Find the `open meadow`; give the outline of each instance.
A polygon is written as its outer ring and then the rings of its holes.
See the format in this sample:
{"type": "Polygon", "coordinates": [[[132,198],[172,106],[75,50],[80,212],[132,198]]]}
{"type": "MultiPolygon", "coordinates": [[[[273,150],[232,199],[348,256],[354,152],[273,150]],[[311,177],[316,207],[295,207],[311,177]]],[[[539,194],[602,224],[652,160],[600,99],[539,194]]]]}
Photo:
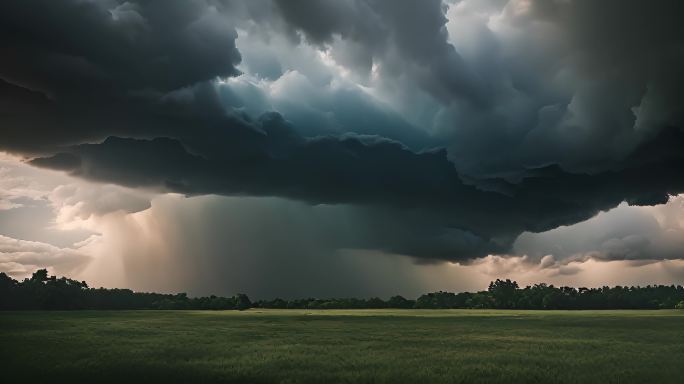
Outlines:
{"type": "Polygon", "coordinates": [[[193,383],[203,382],[371,382],[375,383],[418,382],[566,382],[629,383],[660,382],[681,383],[684,373],[684,311],[536,311],[468,310],[252,310],[245,311],[140,311],[10,312],[0,313],[0,360],[4,378],[28,379],[31,383],[52,382],[128,383],[133,382],[193,383]]]}

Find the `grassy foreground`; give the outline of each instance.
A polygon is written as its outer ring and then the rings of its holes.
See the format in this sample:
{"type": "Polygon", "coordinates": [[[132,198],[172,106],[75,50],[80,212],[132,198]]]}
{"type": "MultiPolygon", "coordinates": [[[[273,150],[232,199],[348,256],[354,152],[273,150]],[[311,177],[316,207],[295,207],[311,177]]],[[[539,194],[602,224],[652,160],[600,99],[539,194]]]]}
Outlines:
{"type": "Polygon", "coordinates": [[[513,382],[681,383],[684,379],[684,311],[572,311],[420,310],[252,310],[242,312],[222,311],[5,312],[0,314],[0,362],[3,380],[13,378],[32,383],[47,382],[119,383],[142,382],[182,383],[223,382],[283,383],[316,382],[430,383],[513,382]]]}

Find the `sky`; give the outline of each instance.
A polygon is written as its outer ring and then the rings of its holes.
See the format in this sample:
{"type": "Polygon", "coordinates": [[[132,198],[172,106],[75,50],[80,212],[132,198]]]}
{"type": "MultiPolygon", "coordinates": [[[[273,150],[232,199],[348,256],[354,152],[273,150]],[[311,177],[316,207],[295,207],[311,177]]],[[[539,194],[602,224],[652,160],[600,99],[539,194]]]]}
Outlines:
{"type": "Polygon", "coordinates": [[[100,286],[197,295],[247,293],[251,298],[416,295],[431,291],[482,290],[495,278],[513,278],[523,285],[540,282],[576,286],[684,284],[684,25],[684,3],[677,0],[136,0],[13,0],[0,2],[0,252],[0,271],[21,279],[40,267],[100,286]]]}

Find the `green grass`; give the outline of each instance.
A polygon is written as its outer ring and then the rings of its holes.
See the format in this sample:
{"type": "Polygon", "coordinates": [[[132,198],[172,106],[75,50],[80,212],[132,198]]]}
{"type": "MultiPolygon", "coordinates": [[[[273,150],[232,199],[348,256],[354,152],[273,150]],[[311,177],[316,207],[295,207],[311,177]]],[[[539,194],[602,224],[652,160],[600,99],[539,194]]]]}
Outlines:
{"type": "Polygon", "coordinates": [[[684,383],[684,311],[572,311],[418,310],[250,310],[217,312],[204,311],[18,312],[0,313],[0,365],[3,379],[18,379],[29,383],[52,382],[122,383],[141,382],[186,383],[219,382],[290,383],[303,382],[432,383],[513,382],[684,383]]]}

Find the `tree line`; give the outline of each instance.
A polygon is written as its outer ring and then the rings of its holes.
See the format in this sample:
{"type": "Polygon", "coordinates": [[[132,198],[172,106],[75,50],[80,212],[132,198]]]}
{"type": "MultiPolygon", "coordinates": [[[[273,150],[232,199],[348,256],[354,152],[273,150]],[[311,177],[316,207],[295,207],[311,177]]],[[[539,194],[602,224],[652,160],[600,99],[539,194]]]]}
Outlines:
{"type": "Polygon", "coordinates": [[[85,281],[78,281],[64,277],[48,276],[47,270],[41,269],[22,281],[15,280],[4,273],[0,273],[0,310],[74,310],[83,309],[106,310],[141,309],[167,309],[242,310],[250,308],[295,309],[380,309],[384,308],[401,309],[565,309],[684,309],[684,286],[651,285],[644,287],[625,287],[621,286],[596,288],[557,287],[545,284],[537,284],[520,288],[515,281],[498,279],[490,283],[487,291],[454,293],[443,291],[424,294],[414,300],[397,295],[385,300],[376,297],[367,299],[357,298],[341,298],[323,299],[313,298],[286,300],[281,298],[251,302],[246,294],[238,294],[232,297],[211,296],[190,298],[185,293],[168,294],[136,292],[126,289],[90,288],[85,281]]]}
{"type": "Polygon", "coordinates": [[[490,283],[487,291],[454,293],[443,291],[424,294],[415,300],[407,299],[401,296],[395,296],[386,301],[379,298],[361,299],[354,298],[338,299],[309,299],[285,300],[281,299],[256,301],[253,306],[261,308],[334,309],[414,308],[419,309],[573,309],[684,309],[684,287],[671,285],[667,286],[626,287],[618,286],[614,287],[590,288],[557,287],[545,284],[537,284],[520,288],[515,281],[498,279],[490,283]]]}
{"type": "Polygon", "coordinates": [[[82,309],[103,310],[146,309],[169,309],[242,310],[250,308],[252,304],[247,295],[239,294],[232,297],[219,297],[215,296],[190,298],[185,293],[169,294],[136,292],[126,289],[90,288],[85,281],[78,281],[64,277],[48,276],[47,270],[41,269],[33,273],[32,278],[27,278],[20,282],[13,279],[4,273],[0,273],[0,310],[77,310],[82,309]]]}

